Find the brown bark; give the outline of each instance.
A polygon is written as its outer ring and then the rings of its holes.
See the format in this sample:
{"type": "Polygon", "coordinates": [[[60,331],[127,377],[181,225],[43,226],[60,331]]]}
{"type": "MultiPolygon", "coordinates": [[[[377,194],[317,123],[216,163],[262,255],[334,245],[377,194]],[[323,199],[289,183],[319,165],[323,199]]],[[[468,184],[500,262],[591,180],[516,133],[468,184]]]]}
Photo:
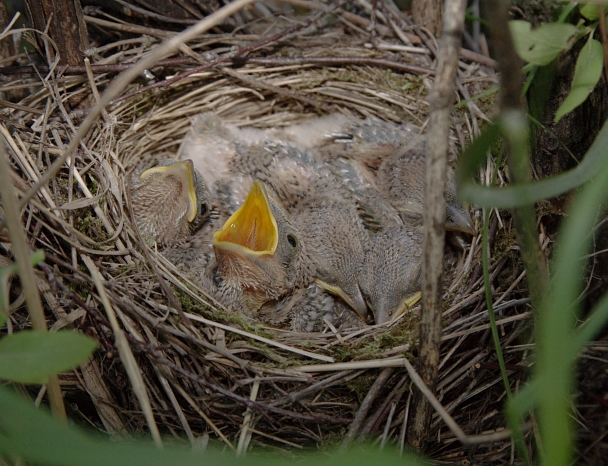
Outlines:
{"type": "Polygon", "coordinates": [[[423,25],[433,33],[437,38],[442,31],[443,4],[442,0],[412,0],[412,15],[414,22],[418,25],[423,25]]]}
{"type": "MultiPolygon", "coordinates": [[[[84,52],[89,46],[88,35],[79,0],[26,0],[28,13],[34,28],[45,32],[48,23],[48,34],[54,42],[60,57],[60,64],[69,65],[79,65],[83,63],[84,52]]],[[[41,36],[37,36],[41,50],[45,50],[44,43],[41,36]]],[[[55,53],[55,49],[50,47],[51,53],[55,53]]]]}
{"type": "MultiPolygon", "coordinates": [[[[14,40],[13,39],[13,35],[9,34],[0,42],[0,59],[3,60],[0,66],[0,73],[3,73],[7,67],[11,67],[16,63],[12,60],[6,60],[10,57],[14,57],[17,52],[14,40]]],[[[11,102],[18,102],[24,98],[27,94],[27,89],[13,89],[4,91],[0,97],[11,102]]],[[[7,1],[0,1],[0,30],[4,30],[9,24],[12,19],[7,9],[7,1]]]]}
{"type": "MultiPolygon", "coordinates": [[[[5,59],[14,55],[15,55],[15,49],[12,35],[9,35],[0,42],[0,59],[5,59]]],[[[0,30],[4,30],[5,27],[9,24],[10,20],[5,2],[0,2],[0,30]]],[[[4,62],[1,66],[10,66],[13,64],[10,62],[4,62]]]]}

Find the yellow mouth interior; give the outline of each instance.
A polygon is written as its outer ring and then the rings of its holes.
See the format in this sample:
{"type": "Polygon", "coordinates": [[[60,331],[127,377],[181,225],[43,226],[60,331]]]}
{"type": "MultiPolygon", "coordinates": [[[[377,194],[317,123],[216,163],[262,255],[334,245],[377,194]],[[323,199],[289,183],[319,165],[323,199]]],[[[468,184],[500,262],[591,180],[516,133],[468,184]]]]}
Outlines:
{"type": "Polygon", "coordinates": [[[154,174],[161,174],[164,176],[173,176],[180,180],[182,184],[186,189],[182,191],[182,195],[187,196],[188,200],[187,218],[188,222],[192,222],[195,219],[197,211],[197,201],[194,177],[193,165],[191,160],[184,160],[168,166],[160,166],[151,168],[143,172],[140,177],[143,180],[154,174]]]}
{"type": "Polygon", "coordinates": [[[249,192],[243,204],[226,222],[221,230],[214,233],[212,244],[226,250],[245,250],[248,254],[256,256],[275,253],[278,243],[278,227],[274,216],[271,211],[269,203],[264,187],[256,181],[249,192]]]}

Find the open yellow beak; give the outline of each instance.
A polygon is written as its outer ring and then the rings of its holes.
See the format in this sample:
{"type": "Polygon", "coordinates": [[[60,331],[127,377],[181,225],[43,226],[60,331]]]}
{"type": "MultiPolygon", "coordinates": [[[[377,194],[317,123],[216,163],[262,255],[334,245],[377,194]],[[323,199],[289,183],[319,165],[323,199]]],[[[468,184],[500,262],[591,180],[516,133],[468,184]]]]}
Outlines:
{"type": "Polygon", "coordinates": [[[227,251],[244,252],[251,256],[271,255],[275,253],[278,243],[278,229],[275,217],[271,211],[269,201],[264,187],[261,183],[256,181],[250,190],[243,204],[226,222],[221,230],[214,233],[212,242],[213,246],[227,251]]]}
{"type": "Polygon", "coordinates": [[[143,180],[154,174],[160,174],[166,177],[173,176],[179,180],[184,188],[179,196],[185,196],[187,199],[188,208],[186,213],[188,222],[191,222],[195,219],[197,211],[197,200],[195,187],[194,168],[191,160],[184,160],[168,166],[159,166],[151,168],[143,172],[139,177],[143,180]]]}

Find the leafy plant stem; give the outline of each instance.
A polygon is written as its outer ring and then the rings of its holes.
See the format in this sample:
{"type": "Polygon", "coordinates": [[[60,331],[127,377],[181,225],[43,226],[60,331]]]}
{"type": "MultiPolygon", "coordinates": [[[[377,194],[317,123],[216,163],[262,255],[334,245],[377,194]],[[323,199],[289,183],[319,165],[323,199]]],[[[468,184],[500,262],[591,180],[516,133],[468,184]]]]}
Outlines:
{"type": "Polygon", "coordinates": [[[572,362],[575,348],[582,344],[581,337],[587,338],[593,336],[592,327],[586,327],[590,323],[595,324],[602,321],[602,308],[606,301],[600,301],[600,307],[595,309],[589,322],[573,336],[572,331],[580,306],[577,300],[581,287],[581,281],[577,278],[582,274],[585,254],[590,246],[591,238],[588,233],[592,230],[598,214],[598,205],[602,205],[606,197],[606,188],[608,181],[608,164],[604,162],[595,178],[578,194],[560,231],[560,239],[555,262],[551,291],[538,314],[537,373],[540,397],[538,403],[539,430],[542,436],[547,465],[565,465],[570,464],[574,440],[571,416],[571,398],[574,386],[574,366],[572,362]]]}
{"type": "Polygon", "coordinates": [[[568,17],[573,10],[577,7],[578,3],[576,2],[571,2],[567,4],[566,4],[557,21],[557,23],[565,23],[568,17]]]}
{"type": "Polygon", "coordinates": [[[601,4],[598,5],[599,13],[599,21],[601,40],[604,52],[604,70],[605,78],[608,79],[608,40],[606,28],[606,20],[604,8],[605,7],[601,4]]]}
{"type": "Polygon", "coordinates": [[[506,392],[509,403],[512,398],[512,394],[501,348],[493,305],[489,273],[489,243],[488,239],[489,221],[489,213],[488,209],[484,209],[484,213],[482,239],[482,262],[486,303],[491,330],[497,358],[506,392]]]}
{"type": "Polygon", "coordinates": [[[554,197],[577,188],[592,179],[597,173],[597,167],[605,162],[605,149],[608,145],[608,121],[604,124],[589,150],[578,166],[568,171],[532,182],[517,182],[500,188],[480,185],[474,181],[475,172],[486,156],[488,150],[505,131],[499,119],[496,125],[490,126],[476,139],[471,144],[462,155],[457,172],[457,180],[459,187],[459,195],[461,200],[482,206],[489,206],[497,208],[512,208],[524,205],[528,205],[543,199],[554,197]]]}
{"type": "MultiPolygon", "coordinates": [[[[34,330],[48,331],[34,272],[30,264],[30,256],[28,246],[25,239],[27,236],[21,224],[17,197],[14,192],[11,177],[11,170],[3,140],[0,140],[0,195],[2,199],[14,254],[28,310],[34,330]]],[[[54,415],[59,419],[66,420],[66,413],[57,376],[50,376],[47,385],[49,401],[54,415]]]]}
{"type": "MultiPolygon", "coordinates": [[[[539,245],[535,214],[533,205],[529,204],[513,209],[513,215],[515,220],[518,239],[520,245],[522,258],[526,269],[530,295],[534,308],[538,309],[547,293],[549,281],[548,270],[544,255],[539,245]]],[[[527,120],[522,111],[511,109],[504,112],[501,118],[510,151],[509,164],[510,175],[513,183],[529,183],[531,179],[527,120]]]]}
{"type": "Polygon", "coordinates": [[[538,70],[538,65],[530,65],[530,70],[527,77],[522,90],[522,96],[526,95],[535,77],[538,70]]]}

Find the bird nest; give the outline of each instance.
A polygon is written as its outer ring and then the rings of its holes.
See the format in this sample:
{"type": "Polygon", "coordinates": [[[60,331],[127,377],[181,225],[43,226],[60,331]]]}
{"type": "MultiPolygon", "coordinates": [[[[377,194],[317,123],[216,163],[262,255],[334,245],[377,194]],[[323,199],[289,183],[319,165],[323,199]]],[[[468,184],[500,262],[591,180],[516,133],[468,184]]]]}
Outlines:
{"type": "MultiPolygon", "coordinates": [[[[418,306],[392,322],[345,332],[328,327],[321,333],[295,333],[225,309],[135,233],[129,208],[128,172],[150,160],[175,159],[194,117],[208,111],[235,125],[265,129],[289,125],[314,116],[338,112],[357,119],[372,117],[425,129],[430,108],[426,98],[433,80],[436,40],[422,27],[410,27],[410,19],[396,9],[386,7],[371,19],[367,3],[363,0],[306,23],[314,13],[307,10],[288,10],[268,20],[253,9],[241,12],[234,21],[242,26],[231,33],[207,33],[183,45],[180,53],[141,76],[108,106],[58,173],[29,200],[21,212],[31,248],[46,250],[46,261],[38,271],[38,285],[45,301],[50,328],[74,328],[95,337],[101,345],[91,360],[60,378],[70,416],[119,437],[135,436],[148,430],[142,407],[117,353],[106,309],[113,308],[134,352],[147,389],[154,418],[164,436],[186,438],[194,444],[209,441],[242,451],[253,446],[293,451],[312,444],[318,446],[364,437],[403,447],[413,386],[403,362],[417,353],[418,306]],[[244,46],[258,51],[220,66],[200,66],[234,50],[244,46]],[[99,272],[108,302],[104,299],[92,276],[92,268],[99,272]],[[280,33],[294,26],[293,19],[305,27],[288,35],[280,33]]],[[[27,96],[1,110],[1,129],[7,145],[18,195],[27,193],[71,141],[85,116],[116,73],[151,52],[172,32],[104,20],[104,41],[90,54],[92,66],[87,70],[37,67],[39,72],[5,77],[0,91],[12,95],[27,88],[27,96]],[[132,31],[128,40],[113,31],[132,31]]],[[[437,394],[441,403],[468,435],[504,429],[501,408],[505,394],[492,344],[481,276],[479,236],[469,236],[446,248],[445,309],[437,394]]],[[[526,335],[527,301],[509,219],[494,215],[490,230],[492,253],[490,276],[506,363],[514,380],[522,376],[527,347],[516,344],[526,335]]],[[[471,138],[493,103],[486,91],[497,82],[490,60],[473,54],[459,63],[457,99],[463,103],[452,112],[451,145],[459,151],[471,138]]],[[[427,453],[442,460],[509,461],[512,449],[509,440],[463,447],[437,415],[433,416],[427,453]]],[[[15,331],[30,326],[16,293],[8,326],[15,331]]],[[[2,236],[5,263],[11,256],[9,238],[2,236]]],[[[91,16],[86,21],[98,27],[102,20],[91,16]]]]}

